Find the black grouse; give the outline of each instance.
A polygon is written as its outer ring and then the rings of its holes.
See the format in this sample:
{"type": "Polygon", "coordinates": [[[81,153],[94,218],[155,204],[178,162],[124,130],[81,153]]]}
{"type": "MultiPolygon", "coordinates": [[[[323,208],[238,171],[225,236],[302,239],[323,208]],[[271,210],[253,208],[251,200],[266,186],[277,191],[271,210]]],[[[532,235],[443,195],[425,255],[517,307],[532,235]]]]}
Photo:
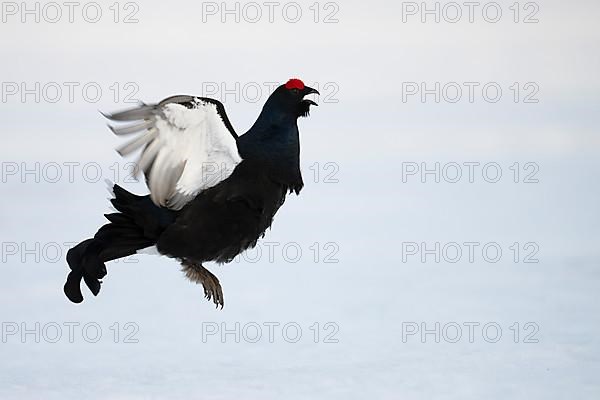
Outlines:
{"type": "Polygon", "coordinates": [[[105,262],[128,256],[154,245],[158,253],[180,260],[185,274],[190,280],[203,285],[205,297],[222,308],[224,304],[222,289],[218,279],[202,265],[206,261],[226,263],[245,250],[253,247],[271,225],[275,214],[284,202],[288,193],[299,193],[303,186],[300,168],[300,146],[297,119],[308,115],[310,106],[317,103],[303,97],[318,92],[298,79],[290,79],[286,84],[278,87],[268,99],[255,123],[245,134],[238,136],[231,125],[222,103],[214,99],[182,95],[170,97],[154,105],[141,104],[138,108],[104,116],[113,121],[134,123],[118,126],[109,126],[116,135],[139,134],[117,151],[124,156],[141,148],[141,155],[136,164],[136,170],[144,173],[150,194],[143,196],[133,194],[115,184],[113,188],[114,198],[110,201],[118,212],[104,215],[110,222],[99,229],[94,237],[83,241],[68,251],[66,259],[71,269],[63,291],[72,302],[79,303],[83,301],[80,285],[82,278],[94,296],[100,292],[101,280],[107,273],[105,262]]]}

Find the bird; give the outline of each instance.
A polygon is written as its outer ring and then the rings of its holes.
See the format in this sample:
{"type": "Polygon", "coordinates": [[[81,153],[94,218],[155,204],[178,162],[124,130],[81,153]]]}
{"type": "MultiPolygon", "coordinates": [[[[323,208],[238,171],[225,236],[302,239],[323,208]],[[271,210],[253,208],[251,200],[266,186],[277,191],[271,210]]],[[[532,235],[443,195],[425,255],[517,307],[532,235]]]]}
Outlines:
{"type": "Polygon", "coordinates": [[[318,90],[305,85],[301,79],[293,78],[276,88],[268,98],[254,124],[242,136],[236,133],[221,102],[212,98],[183,95],[169,97],[155,104],[140,103],[137,107],[103,116],[112,121],[107,125],[115,135],[133,138],[116,149],[123,158],[141,149],[133,171],[144,176],[150,194],[140,195],[131,193],[117,184],[110,185],[114,196],[110,200],[116,212],[105,214],[108,223],[99,228],[93,237],[82,241],[67,252],[66,261],[70,269],[63,290],[68,299],[75,304],[83,301],[82,280],[94,296],[98,294],[107,271],[106,262],[129,256],[150,248],[165,256],[178,260],[186,277],[193,282],[203,286],[205,298],[222,309],[224,305],[223,291],[219,279],[203,266],[206,262],[228,263],[245,250],[253,248],[271,226],[275,215],[289,194],[299,194],[304,185],[300,168],[300,145],[298,119],[309,115],[310,107],[319,105],[305,96],[319,94],[318,90]]]}

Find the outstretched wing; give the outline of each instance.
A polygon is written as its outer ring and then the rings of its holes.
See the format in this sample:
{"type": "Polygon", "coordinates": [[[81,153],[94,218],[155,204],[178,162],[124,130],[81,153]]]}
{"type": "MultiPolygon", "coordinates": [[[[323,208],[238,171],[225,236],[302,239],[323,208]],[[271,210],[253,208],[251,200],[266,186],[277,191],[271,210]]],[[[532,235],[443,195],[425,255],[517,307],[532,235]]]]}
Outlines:
{"type": "Polygon", "coordinates": [[[135,123],[119,126],[108,126],[117,135],[138,134],[134,139],[116,149],[123,157],[139,149],[143,149],[136,165],[136,172],[144,171],[152,200],[157,205],[176,210],[180,209],[202,191],[217,184],[231,175],[235,166],[241,162],[236,142],[237,136],[227,117],[222,103],[213,99],[189,96],[172,96],[155,105],[143,104],[136,108],[104,116],[113,121],[135,123]]]}

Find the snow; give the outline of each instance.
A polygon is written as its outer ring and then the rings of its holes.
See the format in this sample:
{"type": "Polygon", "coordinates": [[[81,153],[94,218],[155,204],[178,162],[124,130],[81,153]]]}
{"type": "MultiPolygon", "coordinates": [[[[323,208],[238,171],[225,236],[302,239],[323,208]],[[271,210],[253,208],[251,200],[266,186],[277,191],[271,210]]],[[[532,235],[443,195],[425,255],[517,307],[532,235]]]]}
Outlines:
{"type": "MultiPolygon", "coordinates": [[[[0,399],[483,399],[600,399],[600,316],[598,110],[597,1],[540,1],[539,24],[514,24],[509,8],[515,1],[499,1],[505,12],[500,23],[421,24],[419,14],[402,24],[401,3],[352,1],[339,3],[338,24],[313,23],[312,2],[302,2],[305,18],[298,23],[221,23],[218,14],[201,24],[201,2],[140,2],[139,24],[114,24],[109,2],[101,1],[104,18],[100,23],[21,23],[18,13],[0,28],[3,54],[2,81],[32,87],[58,81],[64,91],[58,102],[3,92],[2,116],[0,238],[2,260],[0,286],[0,399]],[[266,84],[296,75],[322,92],[309,118],[300,119],[304,189],[299,197],[290,196],[258,249],[225,266],[206,265],[222,282],[226,306],[220,311],[203,298],[202,288],[187,281],[175,261],[143,253],[108,265],[108,274],[97,299],[85,290],[83,304],[71,304],[61,291],[68,269],[63,257],[70,245],[94,234],[109,210],[103,179],[109,179],[137,193],[146,193],[144,183],[131,180],[131,168],[113,150],[119,143],[96,110],[109,112],[132,107],[126,100],[133,82],[138,99],[150,104],[174,94],[206,95],[204,88],[216,89],[237,132],[250,127],[267,97],[266,84]],[[402,103],[402,82],[434,82],[500,83],[505,95],[499,103],[476,102],[421,102],[419,94],[402,103]],[[419,174],[402,176],[416,164],[420,168],[462,166],[462,178],[458,183],[419,174]],[[538,83],[538,104],[513,103],[513,83],[538,83]],[[504,174],[498,183],[488,183],[481,175],[482,166],[496,162],[504,174]],[[94,81],[103,89],[99,102],[84,101],[81,87],[94,81]],[[485,244],[503,250],[499,262],[486,261],[481,252],[485,244]],[[427,251],[439,243],[439,263],[433,254],[409,253],[424,242],[427,251]],[[537,183],[524,183],[530,162],[538,166],[537,183]],[[465,163],[479,163],[474,182],[469,184],[465,163]],[[72,103],[64,82],[78,82],[72,103]],[[262,98],[243,92],[243,88],[263,88],[262,98]],[[468,243],[477,242],[473,263],[468,261],[468,243]],[[450,262],[457,247],[463,252],[460,261],[450,262]],[[494,331],[503,330],[495,344],[494,331]],[[454,341],[457,326],[463,335],[454,341]],[[540,262],[524,263],[528,256],[540,262]],[[520,173],[515,184],[514,165],[520,173]]],[[[321,19],[331,10],[321,8],[321,19]]]]}
{"type": "MultiPolygon", "coordinates": [[[[264,241],[274,249],[270,260],[267,244],[257,262],[257,252],[228,265],[208,267],[219,277],[224,287],[225,307],[221,312],[202,298],[202,289],[186,281],[176,261],[139,254],[127,262],[109,264],[109,274],[97,299],[88,293],[82,306],[68,303],[61,291],[67,265],[49,254],[37,264],[31,255],[6,255],[1,295],[3,322],[25,323],[31,331],[39,321],[40,344],[31,332],[22,343],[19,333],[6,336],[0,368],[0,398],[34,398],[43,391],[45,398],[196,398],[225,399],[242,396],[249,398],[480,398],[563,398],[576,391],[582,398],[594,398],[598,393],[597,289],[600,277],[594,260],[596,250],[578,238],[577,226],[598,223],[598,216],[582,212],[597,193],[586,186],[598,169],[597,163],[569,182],[569,163],[548,162],[542,171],[561,170],[556,176],[544,174],[539,184],[524,188],[517,185],[464,184],[460,189],[442,184],[412,184],[383,186],[383,177],[358,187],[347,182],[369,182],[370,171],[346,168],[339,184],[310,184],[299,198],[289,199],[264,241]],[[412,260],[403,264],[399,242],[444,242],[465,240],[496,241],[505,249],[513,241],[537,240],[540,248],[538,264],[513,263],[511,254],[495,264],[483,261],[455,263],[412,260]],[[338,244],[337,263],[325,263],[323,250],[315,263],[314,242],[338,244]],[[409,324],[431,330],[440,323],[439,344],[432,332],[424,337],[406,334],[409,324]],[[283,245],[292,242],[303,251],[297,263],[294,250],[284,256],[283,245]],[[81,328],[90,322],[102,328],[102,338],[95,344],[95,325],[84,335],[81,328]],[[483,333],[485,323],[501,327],[502,337],[494,344],[495,328],[483,333]],[[62,325],[62,337],[55,343],[50,323],[62,325]],[[366,209],[377,187],[381,188],[379,205],[366,209]],[[526,344],[526,322],[540,328],[526,344]],[[70,344],[67,322],[78,322],[70,344]],[[456,324],[462,328],[462,338],[454,342],[456,324]],[[518,344],[514,335],[514,322],[520,323],[518,344]],[[119,339],[114,343],[115,322],[119,323],[119,339]],[[469,337],[468,323],[475,327],[472,341],[469,337]],[[545,198],[541,204],[532,203],[531,198],[545,198]],[[296,342],[297,326],[303,333],[296,342]]],[[[102,185],[78,184],[39,184],[35,194],[61,200],[40,208],[29,185],[10,184],[10,192],[23,200],[18,209],[30,211],[23,217],[3,214],[3,222],[12,229],[11,243],[61,243],[85,238],[96,226],[105,203],[102,185]],[[45,229],[30,230],[28,221],[41,221],[45,229]]]]}

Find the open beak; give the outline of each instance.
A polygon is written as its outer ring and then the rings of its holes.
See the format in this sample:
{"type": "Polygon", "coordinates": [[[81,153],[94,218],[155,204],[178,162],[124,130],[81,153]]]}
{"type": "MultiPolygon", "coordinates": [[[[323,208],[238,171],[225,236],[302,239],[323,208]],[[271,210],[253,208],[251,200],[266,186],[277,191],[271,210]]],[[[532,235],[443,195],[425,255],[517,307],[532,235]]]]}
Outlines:
{"type": "MultiPolygon", "coordinates": [[[[306,86],[304,90],[304,96],[306,96],[311,94],[315,94],[320,95],[319,91],[313,88],[306,86]]],[[[318,104],[312,100],[308,99],[303,100],[311,105],[318,106],[318,104]]]]}

